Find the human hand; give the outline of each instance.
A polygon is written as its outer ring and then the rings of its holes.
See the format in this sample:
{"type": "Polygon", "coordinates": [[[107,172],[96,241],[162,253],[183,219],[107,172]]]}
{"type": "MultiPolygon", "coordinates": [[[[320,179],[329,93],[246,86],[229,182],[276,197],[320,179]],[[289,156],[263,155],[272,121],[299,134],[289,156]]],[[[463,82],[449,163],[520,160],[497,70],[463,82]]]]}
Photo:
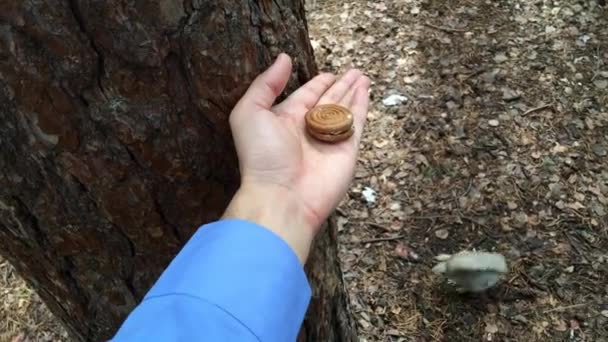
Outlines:
{"type": "Polygon", "coordinates": [[[284,101],[273,106],[275,99],[284,89],[291,73],[291,59],[282,53],[270,68],[257,77],[231,113],[230,122],[237,151],[242,179],[240,187],[224,216],[251,220],[273,230],[290,244],[302,261],[306,260],[310,243],[322,224],[336,207],[347,191],[352,179],[357,158],[359,144],[369,105],[368,91],[370,80],[358,70],[350,70],[338,80],[333,74],[326,73],[318,75],[293,93],[284,101]],[[350,109],[354,116],[355,132],[352,137],[340,143],[330,144],[315,140],[306,133],[304,117],[307,111],[317,105],[328,103],[339,104],[350,109]]]}

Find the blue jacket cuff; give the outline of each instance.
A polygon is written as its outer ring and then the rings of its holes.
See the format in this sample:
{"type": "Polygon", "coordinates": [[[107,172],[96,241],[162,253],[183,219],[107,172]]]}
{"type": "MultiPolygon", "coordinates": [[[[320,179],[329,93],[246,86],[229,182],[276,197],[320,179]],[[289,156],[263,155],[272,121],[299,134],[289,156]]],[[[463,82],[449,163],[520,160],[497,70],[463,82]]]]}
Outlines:
{"type": "Polygon", "coordinates": [[[306,312],[311,294],[311,289],[302,266],[294,252],[285,241],[268,229],[248,221],[231,219],[218,221],[202,226],[191,238],[172,262],[145,297],[144,302],[159,297],[176,294],[193,296],[214,304],[231,315],[245,326],[261,341],[295,341],[306,312]]]}

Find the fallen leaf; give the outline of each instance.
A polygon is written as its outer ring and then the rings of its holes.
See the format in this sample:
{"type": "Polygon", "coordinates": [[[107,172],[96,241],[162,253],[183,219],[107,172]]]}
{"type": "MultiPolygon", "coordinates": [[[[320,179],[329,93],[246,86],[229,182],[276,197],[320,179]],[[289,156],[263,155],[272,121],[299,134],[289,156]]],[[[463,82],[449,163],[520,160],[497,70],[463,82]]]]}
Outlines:
{"type": "Polygon", "coordinates": [[[15,336],[11,339],[11,342],[24,342],[25,340],[25,334],[23,333],[21,333],[15,336]]]}
{"type": "Polygon", "coordinates": [[[398,336],[396,337],[403,335],[396,329],[390,329],[386,331],[386,334],[389,335],[394,336],[398,336]]]}
{"type": "Polygon", "coordinates": [[[564,145],[558,143],[552,148],[552,152],[557,154],[558,153],[565,153],[568,149],[568,147],[564,145]]]}
{"type": "Polygon", "coordinates": [[[513,320],[523,323],[527,323],[528,321],[526,317],[520,314],[521,315],[516,315],[513,317],[512,318],[513,320]]]}
{"type": "Polygon", "coordinates": [[[581,203],[577,201],[576,202],[568,203],[565,204],[566,207],[575,210],[579,210],[585,208],[585,206],[581,203]]]}
{"type": "Polygon", "coordinates": [[[338,231],[343,231],[345,226],[348,222],[349,221],[348,218],[342,216],[338,216],[336,223],[337,223],[338,231]]]}
{"type": "Polygon", "coordinates": [[[498,52],[494,57],[494,61],[497,63],[502,63],[508,60],[508,58],[504,52],[498,52]]]}
{"type": "Polygon", "coordinates": [[[567,330],[568,329],[567,324],[564,320],[558,320],[554,322],[555,326],[555,330],[558,331],[562,332],[567,330]]]}
{"type": "Polygon", "coordinates": [[[371,327],[371,323],[370,323],[366,320],[363,319],[359,319],[358,322],[365,331],[371,327]]]}
{"type": "Polygon", "coordinates": [[[571,319],[570,322],[570,329],[574,330],[578,330],[580,329],[580,325],[578,321],[574,319],[571,319]]]}
{"type": "Polygon", "coordinates": [[[498,326],[494,323],[487,323],[485,328],[485,332],[492,334],[494,334],[498,332],[498,326]]]}
{"type": "Polygon", "coordinates": [[[419,255],[413,251],[410,247],[404,244],[400,243],[396,246],[395,250],[395,254],[402,259],[416,261],[420,259],[419,255]]]}
{"type": "Polygon", "coordinates": [[[373,145],[377,148],[382,148],[386,146],[389,142],[388,140],[384,139],[383,139],[379,141],[378,140],[374,140],[373,145]]]}
{"type": "Polygon", "coordinates": [[[514,210],[518,208],[518,207],[517,203],[516,203],[512,201],[508,201],[507,204],[507,205],[510,210],[514,210]]]}

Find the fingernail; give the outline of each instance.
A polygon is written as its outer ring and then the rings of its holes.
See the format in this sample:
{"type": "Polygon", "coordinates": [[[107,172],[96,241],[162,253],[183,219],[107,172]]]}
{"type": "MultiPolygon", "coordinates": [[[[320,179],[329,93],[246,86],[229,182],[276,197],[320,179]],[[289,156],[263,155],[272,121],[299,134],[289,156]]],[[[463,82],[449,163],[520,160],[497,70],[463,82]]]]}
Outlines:
{"type": "Polygon", "coordinates": [[[284,59],[289,59],[289,57],[285,52],[284,54],[283,52],[279,54],[276,59],[275,62],[276,64],[279,60],[284,59]]]}

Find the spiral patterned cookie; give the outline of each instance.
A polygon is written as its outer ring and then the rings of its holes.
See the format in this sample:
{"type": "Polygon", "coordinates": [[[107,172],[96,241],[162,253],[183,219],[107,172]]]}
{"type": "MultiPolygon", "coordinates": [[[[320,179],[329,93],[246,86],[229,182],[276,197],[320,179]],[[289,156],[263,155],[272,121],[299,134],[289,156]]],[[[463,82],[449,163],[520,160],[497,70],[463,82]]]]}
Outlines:
{"type": "Polygon", "coordinates": [[[354,132],[353,121],[353,116],[349,109],[342,106],[333,104],[327,104],[314,107],[310,111],[306,113],[305,120],[308,133],[313,137],[319,140],[330,143],[343,141],[352,136],[354,132]]]}

